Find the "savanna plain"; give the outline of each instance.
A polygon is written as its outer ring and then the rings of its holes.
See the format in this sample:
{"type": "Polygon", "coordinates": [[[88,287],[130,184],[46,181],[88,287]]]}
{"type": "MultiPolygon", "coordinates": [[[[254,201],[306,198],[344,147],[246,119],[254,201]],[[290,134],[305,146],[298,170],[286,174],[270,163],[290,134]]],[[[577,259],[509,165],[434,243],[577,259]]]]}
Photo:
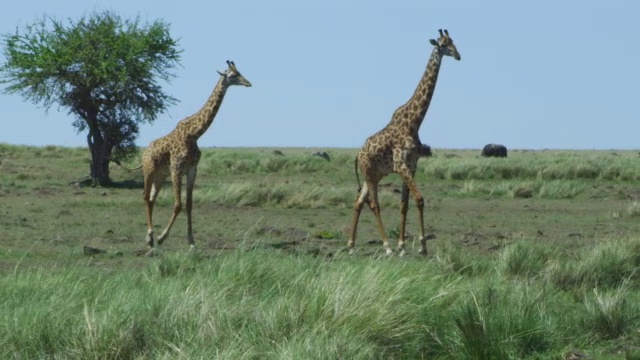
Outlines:
{"type": "MultiPolygon", "coordinates": [[[[113,187],[84,186],[90,158],[87,148],[0,146],[0,359],[546,359],[640,359],[640,154],[636,151],[598,151],[512,150],[507,158],[482,158],[479,150],[434,149],[434,157],[421,159],[416,179],[425,197],[429,255],[417,255],[417,213],[413,200],[408,208],[408,256],[385,256],[372,213],[365,207],[361,216],[355,254],[344,251],[358,187],[353,169],[356,149],[294,149],[240,148],[204,148],[194,192],[194,232],[197,247],[191,251],[186,243],[186,215],[180,214],[167,241],[156,251],[147,255],[141,173],[112,165],[113,187]],[[326,150],[331,160],[310,154],[326,150]]],[[[398,235],[401,181],[393,174],[382,181],[380,199],[384,224],[393,244],[398,235]]],[[[174,202],[169,182],[161,192],[154,213],[156,234],[167,224],[174,202]]],[[[126,165],[134,167],[139,156],[126,165]]]]}

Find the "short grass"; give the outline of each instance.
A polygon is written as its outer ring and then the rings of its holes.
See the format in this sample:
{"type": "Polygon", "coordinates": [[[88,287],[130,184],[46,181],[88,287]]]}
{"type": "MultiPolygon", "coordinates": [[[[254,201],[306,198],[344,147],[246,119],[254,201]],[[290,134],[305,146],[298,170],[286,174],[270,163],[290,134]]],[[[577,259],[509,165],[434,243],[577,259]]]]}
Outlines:
{"type": "MultiPolygon", "coordinates": [[[[141,192],[141,174],[113,167],[114,188],[80,187],[89,167],[87,149],[0,145],[0,358],[279,359],[394,358],[477,359],[562,359],[582,355],[600,359],[640,359],[640,209],[640,157],[633,151],[511,151],[507,159],[479,158],[479,150],[434,149],[435,157],[421,160],[417,180],[427,200],[426,213],[430,255],[424,259],[415,254],[416,210],[410,206],[408,230],[411,252],[407,258],[384,257],[370,210],[364,210],[354,256],[343,253],[357,187],[353,171],[354,149],[280,149],[285,155],[274,155],[274,149],[204,149],[195,192],[194,220],[197,249],[189,252],[185,243],[186,218],[182,214],[158,256],[145,257],[145,223],[141,192]],[[317,150],[329,152],[331,161],[310,155],[317,150]],[[105,251],[97,254],[85,253],[84,246],[105,251]]],[[[400,180],[392,175],[381,182],[382,213],[388,234],[397,236],[400,180]]],[[[167,188],[161,193],[155,214],[156,230],[160,231],[169,217],[173,200],[167,188]]]]}

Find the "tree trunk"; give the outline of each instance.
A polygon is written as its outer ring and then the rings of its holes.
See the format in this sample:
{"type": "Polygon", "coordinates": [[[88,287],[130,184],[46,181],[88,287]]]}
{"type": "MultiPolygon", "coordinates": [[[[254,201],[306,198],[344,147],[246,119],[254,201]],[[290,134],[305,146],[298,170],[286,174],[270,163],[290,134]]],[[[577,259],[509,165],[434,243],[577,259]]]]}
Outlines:
{"type": "Polygon", "coordinates": [[[102,186],[109,185],[111,182],[109,170],[109,160],[113,146],[109,143],[108,139],[104,138],[99,130],[90,128],[87,138],[88,145],[91,153],[90,174],[94,186],[102,186]]]}

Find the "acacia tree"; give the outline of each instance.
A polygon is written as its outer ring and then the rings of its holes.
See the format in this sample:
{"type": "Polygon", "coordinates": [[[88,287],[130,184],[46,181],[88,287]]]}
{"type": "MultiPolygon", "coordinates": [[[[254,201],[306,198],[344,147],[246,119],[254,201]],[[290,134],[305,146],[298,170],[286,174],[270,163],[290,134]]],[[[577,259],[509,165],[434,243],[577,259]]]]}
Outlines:
{"type": "Polygon", "coordinates": [[[109,160],[122,160],[136,152],[136,147],[134,142],[139,132],[139,123],[151,122],[170,105],[175,103],[176,99],[164,93],[157,80],[169,81],[174,75],[171,71],[179,62],[181,51],[177,49],[177,42],[170,37],[167,23],[158,20],[152,23],[142,24],[139,19],[123,19],[110,11],[94,13],[77,21],[69,20],[65,22],[47,16],[11,34],[2,34],[2,43],[6,62],[0,65],[0,84],[6,84],[4,92],[8,94],[18,94],[48,110],[55,104],[67,110],[74,118],[72,125],[80,132],[87,132],[87,142],[91,155],[90,172],[94,185],[104,185],[110,183],[109,170],[109,160]]]}

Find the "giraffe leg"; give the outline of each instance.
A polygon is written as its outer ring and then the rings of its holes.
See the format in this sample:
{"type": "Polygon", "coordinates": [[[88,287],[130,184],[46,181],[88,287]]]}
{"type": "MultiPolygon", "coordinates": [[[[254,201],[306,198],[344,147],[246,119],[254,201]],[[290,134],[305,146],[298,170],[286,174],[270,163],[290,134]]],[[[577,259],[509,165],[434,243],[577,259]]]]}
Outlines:
{"type": "Polygon", "coordinates": [[[369,203],[370,207],[374,214],[380,235],[383,242],[383,246],[387,255],[392,255],[393,252],[389,245],[388,237],[384,229],[383,223],[381,217],[381,212],[379,204],[378,195],[378,184],[373,182],[368,183],[370,190],[370,194],[369,203]]]}
{"type": "Polygon", "coordinates": [[[411,173],[409,171],[400,173],[400,174],[406,186],[411,194],[415,199],[419,217],[419,237],[420,245],[419,254],[425,255],[427,254],[426,241],[424,227],[424,199],[421,193],[417,187],[417,185],[411,173]]]}
{"type": "Polygon", "coordinates": [[[193,235],[192,226],[192,214],[193,192],[197,171],[197,167],[193,166],[186,174],[187,183],[186,192],[186,204],[187,226],[187,243],[193,248],[195,247],[195,243],[193,235]]]}
{"type": "Polygon", "coordinates": [[[408,211],[409,189],[405,184],[402,188],[401,207],[401,218],[400,225],[398,242],[398,246],[399,256],[404,256],[406,253],[405,246],[405,242],[406,220],[407,220],[406,216],[408,211]]]}
{"type": "Polygon", "coordinates": [[[173,213],[170,219],[168,224],[161,234],[158,238],[158,244],[161,245],[167,237],[178,215],[182,209],[181,195],[182,179],[182,175],[179,170],[172,169],[171,174],[173,189],[175,200],[174,204],[173,213]]]}
{"type": "Polygon", "coordinates": [[[154,244],[153,223],[152,219],[153,217],[153,208],[161,186],[162,186],[163,179],[158,180],[153,172],[148,173],[150,174],[145,174],[144,181],[143,199],[145,203],[146,213],[146,218],[148,229],[147,228],[146,242],[149,247],[153,248],[154,244]]]}
{"type": "Polygon", "coordinates": [[[366,182],[360,192],[355,202],[354,209],[354,213],[352,221],[351,231],[347,246],[348,249],[351,254],[354,252],[356,234],[357,232],[357,227],[363,206],[367,200],[368,192],[368,188],[366,182]]]}

